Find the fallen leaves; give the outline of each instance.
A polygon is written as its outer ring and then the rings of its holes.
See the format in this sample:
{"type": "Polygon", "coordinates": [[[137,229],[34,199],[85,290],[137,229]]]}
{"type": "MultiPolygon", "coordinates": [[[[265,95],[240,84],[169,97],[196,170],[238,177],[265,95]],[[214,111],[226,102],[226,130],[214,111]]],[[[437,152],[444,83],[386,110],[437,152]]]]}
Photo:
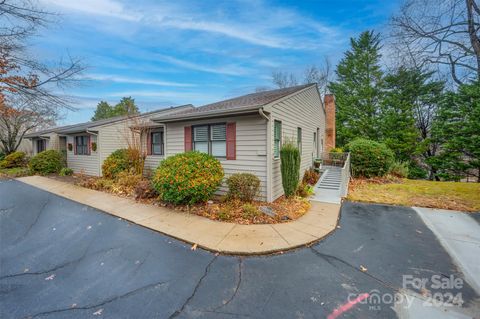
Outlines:
{"type": "Polygon", "coordinates": [[[103,311],[103,307],[102,309],[100,309],[93,313],[93,315],[101,315],[103,311]]]}
{"type": "Polygon", "coordinates": [[[198,245],[195,243],[196,244],[192,245],[191,250],[194,251],[196,250],[198,245]]]}
{"type": "Polygon", "coordinates": [[[360,265],[359,269],[360,267],[360,271],[365,272],[367,272],[368,269],[366,267],[362,265],[360,265]]]}

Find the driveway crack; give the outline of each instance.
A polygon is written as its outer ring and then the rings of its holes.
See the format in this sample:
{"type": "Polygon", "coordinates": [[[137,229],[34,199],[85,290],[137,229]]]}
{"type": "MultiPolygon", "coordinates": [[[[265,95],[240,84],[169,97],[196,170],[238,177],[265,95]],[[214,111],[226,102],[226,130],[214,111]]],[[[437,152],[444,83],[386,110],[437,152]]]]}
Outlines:
{"type": "Polygon", "coordinates": [[[128,292],[124,294],[110,298],[101,302],[97,304],[80,307],[75,307],[59,309],[54,310],[35,314],[36,315],[29,316],[29,318],[34,318],[39,316],[50,315],[50,314],[64,312],[76,310],[87,310],[100,307],[118,300],[128,297],[137,293],[141,291],[146,290],[152,288],[157,288],[169,282],[167,281],[158,282],[144,286],[128,292]]]}
{"type": "Polygon", "coordinates": [[[31,230],[38,221],[44,210],[47,204],[50,202],[51,196],[52,195],[48,194],[47,199],[43,205],[41,207],[38,214],[37,215],[32,224],[30,224],[28,228],[24,234],[15,240],[14,244],[15,244],[22,240],[29,234],[31,230]]]}
{"type": "Polygon", "coordinates": [[[185,308],[188,304],[193,298],[197,292],[203,280],[205,279],[209,272],[211,266],[217,258],[217,256],[216,256],[206,265],[204,273],[197,283],[192,293],[185,301],[181,307],[169,316],[169,319],[175,318],[183,312],[185,308]]]}
{"type": "Polygon", "coordinates": [[[238,267],[238,278],[236,286],[234,292],[230,298],[223,304],[217,307],[212,311],[215,312],[220,309],[226,306],[235,298],[237,294],[239,289],[242,282],[242,274],[243,264],[243,260],[240,256],[238,259],[239,260],[238,267]]]}

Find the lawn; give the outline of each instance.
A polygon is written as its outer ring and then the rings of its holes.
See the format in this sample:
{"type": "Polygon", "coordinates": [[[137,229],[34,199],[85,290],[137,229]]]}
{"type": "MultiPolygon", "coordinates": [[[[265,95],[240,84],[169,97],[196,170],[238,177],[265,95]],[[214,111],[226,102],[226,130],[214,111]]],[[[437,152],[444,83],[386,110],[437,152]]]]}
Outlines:
{"type": "Polygon", "coordinates": [[[381,203],[408,206],[428,207],[446,209],[474,212],[480,211],[480,183],[443,182],[401,179],[395,180],[373,180],[357,179],[352,181],[349,190],[348,200],[373,203],[381,203]]]}

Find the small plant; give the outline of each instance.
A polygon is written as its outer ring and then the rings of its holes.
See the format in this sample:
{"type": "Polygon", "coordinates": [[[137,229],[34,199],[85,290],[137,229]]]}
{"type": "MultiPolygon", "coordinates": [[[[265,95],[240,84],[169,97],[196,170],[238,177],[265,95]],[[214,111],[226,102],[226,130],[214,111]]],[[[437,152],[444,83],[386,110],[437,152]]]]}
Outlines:
{"type": "Polygon", "coordinates": [[[5,159],[6,154],[5,153],[0,151],[0,162],[3,161],[4,157],[5,159]]]}
{"type": "Polygon", "coordinates": [[[314,193],[314,188],[310,185],[307,183],[302,182],[298,187],[297,190],[297,196],[304,197],[302,198],[307,198],[313,195],[314,193]]]}
{"type": "Polygon", "coordinates": [[[64,167],[60,170],[59,175],[62,176],[69,176],[73,175],[73,170],[70,168],[64,167]]]}
{"type": "Polygon", "coordinates": [[[256,206],[248,203],[247,203],[242,206],[242,217],[246,219],[251,219],[260,215],[261,213],[256,206]]]}
{"type": "Polygon", "coordinates": [[[129,172],[125,171],[118,173],[116,179],[113,184],[112,187],[112,191],[117,193],[124,194],[133,194],[137,184],[143,179],[143,176],[139,174],[133,174],[129,172]]]}
{"type": "Polygon", "coordinates": [[[315,185],[317,182],[320,176],[320,174],[312,168],[310,168],[306,170],[303,177],[302,182],[311,185],[315,185]]]}
{"type": "Polygon", "coordinates": [[[26,156],[25,152],[17,151],[5,156],[3,160],[0,163],[0,168],[12,168],[25,166],[26,162],[26,156]]]}
{"type": "Polygon", "coordinates": [[[253,201],[257,195],[259,191],[260,185],[260,181],[258,177],[252,174],[248,173],[237,173],[232,175],[228,178],[226,182],[228,186],[228,190],[227,197],[230,199],[238,199],[242,201],[249,202],[253,201]]]}
{"type": "Polygon", "coordinates": [[[92,142],[91,145],[91,150],[94,152],[98,151],[97,150],[97,143],[96,142],[92,142]]]}
{"type": "Polygon", "coordinates": [[[290,197],[294,195],[296,191],[299,182],[300,166],[301,157],[298,148],[294,142],[290,141],[286,141],[282,146],[280,152],[281,165],[282,183],[284,191],[286,197],[290,197]]]}
{"type": "Polygon", "coordinates": [[[44,175],[49,174],[55,173],[59,173],[63,166],[63,158],[60,152],[53,150],[48,150],[38,154],[31,159],[29,163],[29,167],[32,172],[44,175]]]}
{"type": "Polygon", "coordinates": [[[409,174],[409,167],[407,162],[398,162],[396,161],[391,165],[389,173],[390,174],[396,177],[403,178],[407,178],[409,174]]]}
{"type": "Polygon", "coordinates": [[[351,162],[352,172],[354,176],[361,176],[369,178],[374,177],[380,177],[387,174],[394,160],[394,154],[385,144],[365,139],[360,138],[354,140],[346,145],[346,150],[351,153],[351,162]]]}
{"type": "Polygon", "coordinates": [[[337,148],[333,148],[329,151],[332,153],[343,153],[343,149],[339,147],[335,147],[337,148]]]}
{"type": "Polygon", "coordinates": [[[220,185],[224,175],[223,169],[219,160],[210,155],[194,151],[181,153],[169,157],[162,161],[156,170],[152,180],[154,187],[163,201],[170,202],[176,204],[193,204],[199,202],[205,202],[211,198],[220,185]]]}

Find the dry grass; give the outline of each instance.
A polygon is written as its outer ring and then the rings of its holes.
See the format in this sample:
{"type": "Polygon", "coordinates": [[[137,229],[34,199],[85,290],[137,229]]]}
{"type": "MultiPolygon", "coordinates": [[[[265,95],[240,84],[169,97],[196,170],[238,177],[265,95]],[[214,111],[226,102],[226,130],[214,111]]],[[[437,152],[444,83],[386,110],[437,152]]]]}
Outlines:
{"type": "Polygon", "coordinates": [[[437,182],[433,181],[388,178],[384,179],[355,179],[350,183],[348,199],[354,201],[390,204],[408,206],[426,207],[474,212],[480,211],[480,183],[444,182],[437,182]]]}

